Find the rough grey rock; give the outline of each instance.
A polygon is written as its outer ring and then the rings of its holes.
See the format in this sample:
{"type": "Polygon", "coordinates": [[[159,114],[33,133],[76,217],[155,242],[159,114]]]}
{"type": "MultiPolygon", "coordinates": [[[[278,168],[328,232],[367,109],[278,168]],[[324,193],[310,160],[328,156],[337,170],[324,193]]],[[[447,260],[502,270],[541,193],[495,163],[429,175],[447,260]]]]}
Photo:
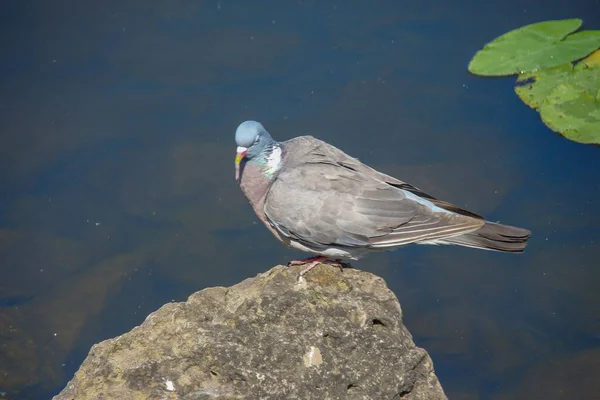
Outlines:
{"type": "Polygon", "coordinates": [[[299,283],[296,278],[301,266],[288,267],[280,266],[228,288],[220,287],[205,289],[190,296],[187,302],[167,304],[147,317],[145,322],[126,334],[94,345],[75,376],[55,399],[396,399],[447,399],[433,370],[432,362],[426,351],[415,346],[410,334],[402,322],[402,314],[399,302],[382,279],[372,274],[353,269],[340,270],[332,266],[318,265],[299,283]]]}

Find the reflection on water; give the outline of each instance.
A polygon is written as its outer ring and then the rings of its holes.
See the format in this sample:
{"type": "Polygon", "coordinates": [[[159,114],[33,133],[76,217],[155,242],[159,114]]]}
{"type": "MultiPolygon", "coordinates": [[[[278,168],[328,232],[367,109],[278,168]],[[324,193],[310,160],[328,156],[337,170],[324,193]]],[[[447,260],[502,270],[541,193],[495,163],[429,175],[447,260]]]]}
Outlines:
{"type": "Polygon", "coordinates": [[[377,254],[353,265],[383,276],[403,304],[406,323],[418,343],[431,353],[440,379],[451,399],[559,398],[567,393],[576,398],[589,398],[599,390],[600,294],[595,286],[599,279],[600,197],[598,149],[571,143],[548,131],[512,92],[511,81],[477,79],[465,73],[468,60],[485,41],[514,27],[539,20],[583,16],[589,30],[600,26],[587,2],[528,2],[527,9],[517,3],[503,8],[476,1],[399,3],[273,1],[184,3],[39,1],[4,3],[0,26],[5,63],[0,64],[0,185],[0,392],[23,399],[49,398],[69,380],[93,343],[128,331],[159,306],[209,286],[230,285],[299,255],[283,248],[257,220],[233,179],[233,132],[241,119],[261,119],[278,140],[311,132],[369,164],[490,219],[530,228],[534,234],[526,254],[517,256],[450,247],[410,247],[391,253],[377,254]]]}

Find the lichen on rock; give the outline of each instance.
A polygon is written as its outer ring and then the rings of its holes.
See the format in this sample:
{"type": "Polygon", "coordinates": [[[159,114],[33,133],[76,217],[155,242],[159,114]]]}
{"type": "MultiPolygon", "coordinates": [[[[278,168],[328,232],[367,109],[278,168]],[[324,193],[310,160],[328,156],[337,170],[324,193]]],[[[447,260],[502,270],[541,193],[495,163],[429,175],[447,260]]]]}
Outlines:
{"type": "Polygon", "coordinates": [[[340,270],[321,264],[305,276],[305,281],[299,284],[296,278],[301,267],[280,266],[228,288],[218,287],[205,289],[190,296],[187,302],[167,304],[148,316],[143,324],[120,336],[95,345],[73,378],[55,399],[316,399],[447,399],[432,368],[432,362],[425,350],[416,347],[409,332],[403,324],[400,304],[381,278],[369,273],[351,269],[340,270]]]}

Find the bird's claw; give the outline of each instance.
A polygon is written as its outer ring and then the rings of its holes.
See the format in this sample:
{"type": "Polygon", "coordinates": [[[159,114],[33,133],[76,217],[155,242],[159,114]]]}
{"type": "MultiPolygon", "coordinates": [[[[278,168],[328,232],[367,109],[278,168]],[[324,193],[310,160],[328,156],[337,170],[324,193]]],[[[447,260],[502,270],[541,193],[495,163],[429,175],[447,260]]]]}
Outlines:
{"type": "Polygon", "coordinates": [[[288,263],[288,266],[297,265],[303,265],[309,263],[309,265],[302,269],[298,275],[298,281],[302,280],[303,276],[317,265],[320,264],[325,264],[339,267],[341,272],[343,272],[343,268],[347,268],[350,267],[350,264],[343,262],[339,259],[331,260],[327,257],[323,256],[316,256],[308,258],[301,260],[293,260],[288,263]]]}

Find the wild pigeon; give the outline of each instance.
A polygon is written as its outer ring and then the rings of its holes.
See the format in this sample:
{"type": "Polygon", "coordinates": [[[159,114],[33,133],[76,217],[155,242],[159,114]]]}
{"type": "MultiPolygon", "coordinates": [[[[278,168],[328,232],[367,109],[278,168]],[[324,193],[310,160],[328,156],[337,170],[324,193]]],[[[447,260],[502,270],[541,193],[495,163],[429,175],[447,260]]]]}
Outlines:
{"type": "Polygon", "coordinates": [[[436,198],[409,184],[377,171],[333,146],[311,136],[301,136],[282,142],[275,141],[259,121],[245,121],[236,129],[235,138],[238,147],[235,162],[235,177],[258,217],[275,236],[288,247],[318,255],[295,263],[311,262],[301,273],[302,275],[320,262],[334,263],[328,258],[356,260],[371,252],[395,249],[408,244],[450,244],[506,252],[522,252],[530,235],[530,230],[487,221],[478,215],[436,198]]]}

